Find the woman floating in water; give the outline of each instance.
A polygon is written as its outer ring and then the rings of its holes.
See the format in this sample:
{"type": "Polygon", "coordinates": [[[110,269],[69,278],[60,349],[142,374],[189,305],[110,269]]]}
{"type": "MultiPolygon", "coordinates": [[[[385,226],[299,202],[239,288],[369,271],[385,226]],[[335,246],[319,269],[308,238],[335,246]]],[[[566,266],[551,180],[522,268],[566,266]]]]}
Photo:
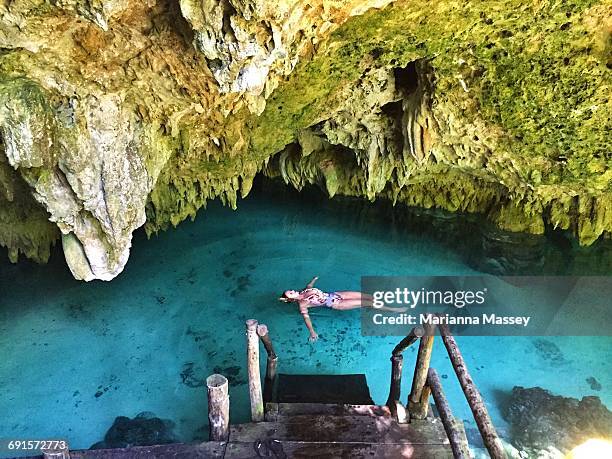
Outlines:
{"type": "MultiPolygon", "coordinates": [[[[298,303],[300,312],[304,319],[305,324],[310,333],[309,341],[313,342],[318,339],[318,335],[314,329],[308,313],[308,308],[315,307],[326,307],[337,310],[349,310],[364,307],[372,307],[373,299],[371,295],[356,291],[348,291],[324,292],[313,286],[318,279],[316,275],[307,285],[302,291],[290,290],[286,290],[278,300],[289,303],[292,302],[298,303]]],[[[397,312],[405,312],[408,308],[396,308],[382,307],[377,309],[379,309],[397,312]]]]}

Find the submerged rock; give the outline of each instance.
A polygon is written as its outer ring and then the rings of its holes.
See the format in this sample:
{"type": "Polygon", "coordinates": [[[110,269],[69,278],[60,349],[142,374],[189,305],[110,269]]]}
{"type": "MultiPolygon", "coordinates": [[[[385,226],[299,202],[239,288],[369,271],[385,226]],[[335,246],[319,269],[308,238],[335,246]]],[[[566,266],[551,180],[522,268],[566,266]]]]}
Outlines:
{"type": "Polygon", "coordinates": [[[591,376],[591,377],[586,378],[586,382],[588,383],[592,390],[599,391],[602,389],[602,385],[597,381],[597,379],[591,376]]]}
{"type": "Polygon", "coordinates": [[[105,435],[104,440],[93,445],[90,449],[122,448],[134,446],[146,446],[173,443],[178,441],[173,431],[175,424],[171,421],[158,418],[152,413],[148,412],[142,412],[132,419],[122,416],[117,417],[113,424],[105,435]]]}
{"type": "Polygon", "coordinates": [[[198,366],[196,366],[194,362],[188,362],[183,365],[180,375],[181,381],[185,385],[191,388],[197,388],[205,385],[206,374],[204,370],[198,366]]]}
{"type": "Polygon", "coordinates": [[[580,400],[554,395],[540,387],[526,388],[515,386],[505,407],[503,415],[510,425],[510,438],[512,443],[520,449],[528,451],[537,456],[539,452],[550,451],[551,447],[566,453],[573,448],[591,438],[610,438],[612,434],[612,414],[597,396],[585,396],[580,400]]]}

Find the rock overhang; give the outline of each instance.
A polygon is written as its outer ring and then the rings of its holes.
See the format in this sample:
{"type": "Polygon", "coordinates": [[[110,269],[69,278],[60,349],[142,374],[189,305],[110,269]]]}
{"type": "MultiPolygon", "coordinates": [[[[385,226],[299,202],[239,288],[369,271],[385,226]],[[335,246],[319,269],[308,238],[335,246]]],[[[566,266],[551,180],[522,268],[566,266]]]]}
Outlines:
{"type": "Polygon", "coordinates": [[[0,113],[4,151],[0,199],[1,244],[9,247],[14,260],[19,252],[43,261],[60,228],[69,266],[78,279],[112,279],[126,264],[133,230],[143,225],[150,234],[193,216],[209,200],[218,198],[235,207],[238,195],[246,196],[256,173],[279,176],[296,187],[315,182],[335,194],[391,199],[413,205],[483,213],[505,230],[541,233],[547,225],[572,231],[585,245],[609,234],[612,220],[609,125],[610,121],[610,6],[603,2],[527,5],[517,2],[515,12],[504,1],[463,7],[450,2],[322,1],[244,2],[168,1],[138,2],[63,2],[57,7],[41,1],[2,7],[0,74],[4,96],[0,113]]]}

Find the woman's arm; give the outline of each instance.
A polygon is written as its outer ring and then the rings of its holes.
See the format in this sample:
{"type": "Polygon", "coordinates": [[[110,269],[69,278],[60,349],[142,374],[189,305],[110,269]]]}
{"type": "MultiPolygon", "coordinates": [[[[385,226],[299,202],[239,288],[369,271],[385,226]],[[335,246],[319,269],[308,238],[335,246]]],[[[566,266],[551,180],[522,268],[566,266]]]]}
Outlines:
{"type": "Polygon", "coordinates": [[[318,276],[316,276],[307,284],[306,288],[312,288],[317,280],[318,280],[318,276]]]}
{"type": "Polygon", "coordinates": [[[311,342],[315,342],[318,338],[318,334],[316,333],[314,329],[308,313],[307,308],[302,308],[301,306],[300,311],[302,315],[306,326],[309,331],[310,335],[309,341],[311,342]]]}

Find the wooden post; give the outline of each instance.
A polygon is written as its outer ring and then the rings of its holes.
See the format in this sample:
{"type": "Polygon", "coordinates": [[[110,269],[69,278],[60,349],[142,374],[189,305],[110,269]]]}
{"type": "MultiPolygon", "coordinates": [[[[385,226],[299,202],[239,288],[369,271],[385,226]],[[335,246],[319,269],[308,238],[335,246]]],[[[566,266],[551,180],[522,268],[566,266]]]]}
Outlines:
{"type": "Polygon", "coordinates": [[[268,355],[276,357],[276,354],[273,347],[271,340],[269,336],[269,332],[268,327],[264,324],[258,324],[256,328],[257,329],[257,333],[261,340],[268,355]]]}
{"type": "Polygon", "coordinates": [[[269,335],[268,329],[266,325],[261,324],[257,326],[257,333],[262,342],[267,353],[267,359],[265,380],[264,382],[263,397],[264,403],[273,401],[274,387],[278,363],[278,357],[275,352],[269,335]]]}
{"type": "Polygon", "coordinates": [[[399,354],[400,355],[392,355],[390,359],[392,364],[391,373],[391,382],[389,394],[386,405],[391,409],[395,406],[394,402],[399,400],[401,395],[401,383],[402,377],[403,359],[403,355],[399,354]]]}
{"type": "Polygon", "coordinates": [[[264,410],[259,361],[259,340],[257,332],[257,328],[258,322],[253,319],[246,320],[247,350],[247,362],[248,374],[249,392],[251,408],[251,418],[253,422],[259,422],[264,420],[264,410]]]}
{"type": "Polygon", "coordinates": [[[429,405],[429,390],[425,388],[428,370],[429,370],[432,351],[434,342],[434,338],[433,334],[435,329],[432,325],[425,326],[425,335],[421,337],[417,358],[411,391],[408,401],[408,410],[410,419],[424,419],[427,417],[429,405]]]}
{"type": "Polygon", "coordinates": [[[417,341],[422,334],[419,337],[419,331],[415,328],[413,328],[408,335],[401,340],[392,351],[392,355],[399,355],[403,353],[407,348],[417,341]]]}
{"type": "Polygon", "coordinates": [[[209,441],[227,441],[229,437],[229,404],[228,381],[223,375],[217,374],[213,374],[206,379],[208,398],[209,437],[209,441]]]}
{"type": "Polygon", "coordinates": [[[439,327],[444,344],[448,352],[450,360],[472,412],[484,443],[492,459],[506,459],[507,457],[502,444],[492,423],[483,400],[470,375],[460,351],[454,338],[446,325],[439,325],[439,327]]]}
{"type": "Polygon", "coordinates": [[[428,373],[427,382],[427,386],[429,387],[442,422],[450,442],[451,448],[455,459],[468,459],[471,457],[465,433],[458,428],[458,424],[451,412],[450,406],[443,391],[439,378],[435,369],[430,368],[428,373]]]}
{"type": "Polygon", "coordinates": [[[408,335],[401,340],[392,351],[391,361],[392,365],[391,372],[391,380],[389,394],[386,404],[397,421],[403,423],[407,422],[407,419],[405,409],[400,401],[401,393],[401,386],[403,362],[403,357],[402,353],[411,345],[418,340],[418,336],[414,328],[413,328],[408,335]]]}
{"type": "Polygon", "coordinates": [[[276,376],[277,363],[278,359],[277,355],[274,350],[268,331],[268,329],[266,325],[261,324],[257,326],[257,333],[262,342],[267,353],[266,379],[273,380],[276,376]]]}
{"type": "Polygon", "coordinates": [[[400,401],[401,391],[402,369],[403,365],[403,354],[392,355],[390,359],[392,363],[391,376],[391,381],[389,394],[386,405],[397,422],[402,423],[408,422],[405,408],[402,406],[400,401]]]}

